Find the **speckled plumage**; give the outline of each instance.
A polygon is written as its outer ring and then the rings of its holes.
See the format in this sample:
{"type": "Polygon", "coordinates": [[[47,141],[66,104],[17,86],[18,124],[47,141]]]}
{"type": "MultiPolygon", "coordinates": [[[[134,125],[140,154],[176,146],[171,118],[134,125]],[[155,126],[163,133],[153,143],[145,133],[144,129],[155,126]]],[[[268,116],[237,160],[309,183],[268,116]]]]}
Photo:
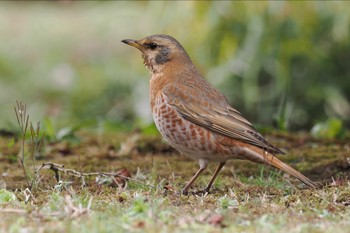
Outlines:
{"type": "Polygon", "coordinates": [[[245,159],[255,162],[272,165],[294,176],[311,187],[317,187],[314,183],[297,171],[278,159],[274,154],[285,154],[282,150],[267,142],[265,138],[257,132],[250,122],[243,117],[239,112],[229,105],[225,97],[203,78],[196,69],[183,47],[172,37],[165,35],[153,35],[140,40],[123,40],[123,42],[139,49],[142,53],[144,63],[151,73],[150,86],[150,100],[154,121],[159,131],[168,143],[182,153],[200,162],[200,168],[184,189],[182,193],[186,193],[191,185],[207,166],[208,162],[219,162],[219,166],[204,191],[208,192],[215,179],[227,160],[232,159],[245,159]]]}

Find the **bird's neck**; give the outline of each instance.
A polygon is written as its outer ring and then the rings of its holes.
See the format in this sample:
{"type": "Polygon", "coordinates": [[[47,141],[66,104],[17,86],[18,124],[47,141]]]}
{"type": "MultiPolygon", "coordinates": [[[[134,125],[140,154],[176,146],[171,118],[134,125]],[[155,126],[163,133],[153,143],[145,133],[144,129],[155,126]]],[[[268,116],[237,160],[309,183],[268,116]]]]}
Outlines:
{"type": "Polygon", "coordinates": [[[154,104],[156,97],[161,91],[165,85],[169,82],[169,79],[170,77],[164,75],[164,69],[160,69],[152,71],[150,68],[150,84],[149,89],[151,108],[153,109],[154,104]]]}
{"type": "Polygon", "coordinates": [[[151,77],[154,75],[161,74],[163,72],[164,66],[165,65],[160,65],[154,64],[156,65],[152,65],[148,66],[148,67],[150,71],[151,77]]]}
{"type": "Polygon", "coordinates": [[[183,60],[178,62],[174,60],[166,64],[157,66],[153,66],[153,70],[150,68],[150,97],[151,107],[153,108],[155,100],[158,94],[160,94],[164,87],[170,83],[179,82],[184,82],[186,78],[188,79],[191,75],[196,74],[200,75],[193,64],[189,59],[185,64],[183,60]]]}

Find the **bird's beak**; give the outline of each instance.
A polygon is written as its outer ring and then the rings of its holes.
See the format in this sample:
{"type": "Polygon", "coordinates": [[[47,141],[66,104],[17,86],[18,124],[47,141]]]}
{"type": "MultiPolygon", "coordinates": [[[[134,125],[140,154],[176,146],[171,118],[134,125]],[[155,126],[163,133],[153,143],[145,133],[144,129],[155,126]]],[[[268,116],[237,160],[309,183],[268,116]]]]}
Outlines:
{"type": "Polygon", "coordinates": [[[134,47],[142,51],[144,47],[140,44],[139,45],[138,41],[130,39],[125,39],[120,42],[122,42],[126,44],[134,47]]]}

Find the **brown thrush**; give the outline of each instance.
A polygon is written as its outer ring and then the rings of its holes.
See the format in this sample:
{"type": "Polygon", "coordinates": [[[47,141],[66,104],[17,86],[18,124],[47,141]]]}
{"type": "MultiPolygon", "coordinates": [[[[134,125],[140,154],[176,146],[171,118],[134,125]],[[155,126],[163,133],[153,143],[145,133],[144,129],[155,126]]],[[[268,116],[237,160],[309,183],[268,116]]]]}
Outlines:
{"type": "Polygon", "coordinates": [[[154,121],[159,131],[169,144],[185,155],[199,161],[199,169],[184,188],[182,193],[186,194],[196,178],[206,169],[208,162],[218,162],[219,165],[204,191],[208,192],[226,161],[230,159],[243,159],[271,165],[290,174],[309,186],[315,188],[315,184],[309,179],[277,158],[275,154],[286,154],[282,150],[271,144],[235,109],[229,105],[225,97],[201,76],[181,44],[171,36],[159,34],[149,36],[139,40],[126,39],[121,41],[140,50],[146,67],[150,70],[151,75],[150,82],[150,100],[154,121]]]}

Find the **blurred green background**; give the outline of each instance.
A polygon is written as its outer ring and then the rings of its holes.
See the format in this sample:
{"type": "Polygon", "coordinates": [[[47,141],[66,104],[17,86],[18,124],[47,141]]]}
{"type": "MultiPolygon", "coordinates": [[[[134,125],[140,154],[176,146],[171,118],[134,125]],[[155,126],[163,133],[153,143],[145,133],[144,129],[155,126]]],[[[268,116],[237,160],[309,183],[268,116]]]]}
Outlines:
{"type": "Polygon", "coordinates": [[[113,130],[130,130],[136,127],[146,127],[152,123],[148,99],[148,72],[142,64],[140,53],[119,41],[127,38],[138,39],[152,34],[163,33],[175,36],[186,49],[204,77],[226,95],[230,103],[240,111],[257,126],[274,127],[285,130],[323,130],[328,127],[336,128],[334,135],[338,134],[350,125],[350,3],[345,1],[288,2],[284,1],[231,1],[204,2],[196,1],[164,2],[158,1],[122,2],[118,1],[104,2],[90,2],[59,1],[55,2],[0,2],[0,129],[12,130],[17,127],[13,107],[17,99],[27,103],[32,122],[41,121],[46,129],[53,132],[63,128],[92,128],[100,131],[113,130]]]}

